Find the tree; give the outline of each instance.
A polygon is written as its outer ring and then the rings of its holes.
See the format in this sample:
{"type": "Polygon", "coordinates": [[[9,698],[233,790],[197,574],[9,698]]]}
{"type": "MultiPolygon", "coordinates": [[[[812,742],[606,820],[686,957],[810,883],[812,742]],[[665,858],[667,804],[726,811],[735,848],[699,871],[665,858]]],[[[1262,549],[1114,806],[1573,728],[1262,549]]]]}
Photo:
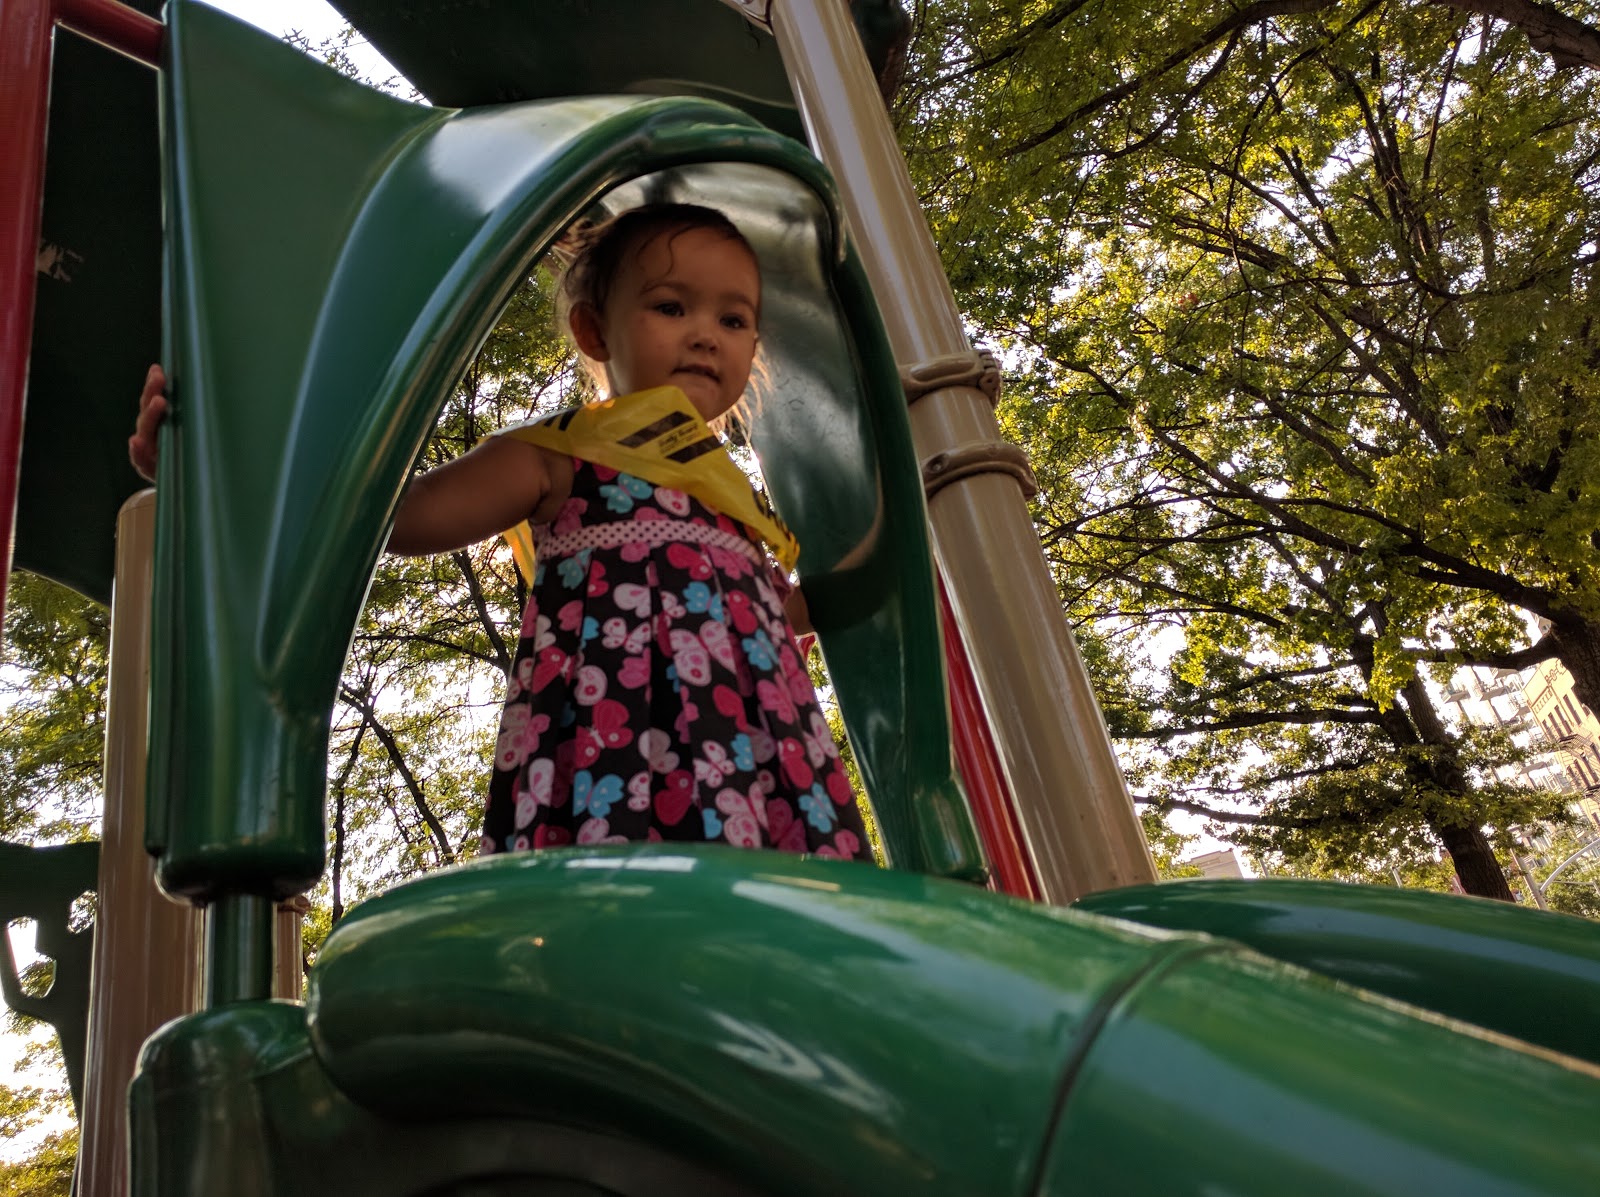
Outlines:
{"type": "Polygon", "coordinates": [[[1046,7],[952,3],[924,6],[902,111],[911,161],[968,312],[1025,363],[1002,420],[1031,451],[1044,488],[1036,511],[1070,611],[1120,662],[1106,697],[1114,723],[1172,746],[1158,754],[1174,782],[1197,782],[1258,809],[1228,812],[1314,841],[1338,824],[1452,839],[1469,888],[1510,896],[1480,827],[1517,802],[1486,783],[1488,759],[1442,726],[1422,679],[1429,663],[1522,664],[1560,654],[1592,707],[1600,701],[1599,500],[1588,474],[1597,445],[1594,391],[1594,72],[1560,71],[1517,30],[1435,5],[1391,2],[1117,5],[1081,1],[1046,7]],[[1168,663],[1120,630],[1161,628],[1186,647],[1168,663]],[[1520,652],[1521,609],[1550,621],[1540,644],[1520,652]]]}
{"type": "MultiPolygon", "coordinates": [[[[52,1122],[59,1123],[72,1113],[64,1070],[54,1038],[34,1038],[29,1044],[21,1065],[33,1074],[60,1077],[54,1084],[14,1086],[0,1085],[0,1141],[12,1141],[52,1122]]],[[[0,1197],[67,1197],[70,1190],[78,1144],[78,1128],[74,1125],[44,1135],[25,1159],[0,1163],[0,1197]]],[[[3,1020],[8,1032],[27,1034],[31,1021],[7,1011],[3,1020]]]]}
{"type": "MultiPolygon", "coordinates": [[[[325,884],[334,922],[352,901],[407,877],[474,855],[494,736],[526,588],[502,542],[429,558],[384,558],[379,564],[345,669],[330,749],[330,868],[325,884]]],[[[575,401],[583,387],[564,342],[557,336],[549,288],[536,279],[518,291],[451,397],[416,468],[425,470],[461,454],[504,426],[575,401]]]]}
{"type": "Polygon", "coordinates": [[[108,612],[49,581],[19,571],[10,579],[0,659],[8,668],[0,669],[0,840],[62,842],[91,838],[98,813],[101,764],[104,736],[105,673],[109,640],[108,612]]]}
{"type": "MultiPolygon", "coordinates": [[[[46,1136],[27,1159],[11,1163],[0,1162],[0,1197],[68,1197],[76,1164],[79,1136],[77,1126],[46,1136]]],[[[0,1088],[0,1103],[5,1102],[12,1091],[0,1088]]]]}

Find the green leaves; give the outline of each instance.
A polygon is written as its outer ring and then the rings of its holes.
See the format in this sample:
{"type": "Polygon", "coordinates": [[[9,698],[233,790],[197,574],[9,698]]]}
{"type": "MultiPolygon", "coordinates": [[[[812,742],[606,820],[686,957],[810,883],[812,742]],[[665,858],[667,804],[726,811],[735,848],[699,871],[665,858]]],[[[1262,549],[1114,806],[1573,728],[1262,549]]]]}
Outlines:
{"type": "Polygon", "coordinates": [[[1487,782],[1495,763],[1442,725],[1417,671],[1442,658],[1485,660],[1520,646],[1527,610],[1574,629],[1564,654],[1591,706],[1600,706],[1600,676],[1577,645],[1600,644],[1600,495],[1591,481],[1600,439],[1595,426],[1596,82],[1589,72],[1561,73],[1517,31],[1432,4],[1328,2],[1297,5],[928,4],[919,31],[915,109],[903,113],[910,162],[969,318],[1015,359],[1002,426],[1030,451],[1041,485],[1034,516],[1115,731],[1150,745],[1148,798],[1256,818],[1245,837],[1272,854],[1315,842],[1345,869],[1434,843],[1435,825],[1502,825],[1553,804],[1519,793],[1502,800],[1487,782]]]}
{"type": "Polygon", "coordinates": [[[105,674],[109,637],[108,612],[62,586],[19,571],[10,578],[5,623],[4,669],[0,671],[0,840],[60,842],[92,837],[98,831],[99,787],[104,735],[105,674]]]}

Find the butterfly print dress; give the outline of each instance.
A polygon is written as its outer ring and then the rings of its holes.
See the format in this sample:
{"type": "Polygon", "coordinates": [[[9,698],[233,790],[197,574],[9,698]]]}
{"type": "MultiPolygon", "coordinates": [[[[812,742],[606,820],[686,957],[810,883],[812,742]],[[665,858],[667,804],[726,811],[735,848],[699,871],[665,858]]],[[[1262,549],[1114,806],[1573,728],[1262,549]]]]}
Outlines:
{"type": "Polygon", "coordinates": [[[783,609],[779,577],[746,529],[683,493],[576,458],[571,495],[551,524],[535,530],[537,561],[502,716],[481,844],[483,854],[559,845],[662,841],[717,842],[854,859],[870,858],[860,812],[783,609]]]}

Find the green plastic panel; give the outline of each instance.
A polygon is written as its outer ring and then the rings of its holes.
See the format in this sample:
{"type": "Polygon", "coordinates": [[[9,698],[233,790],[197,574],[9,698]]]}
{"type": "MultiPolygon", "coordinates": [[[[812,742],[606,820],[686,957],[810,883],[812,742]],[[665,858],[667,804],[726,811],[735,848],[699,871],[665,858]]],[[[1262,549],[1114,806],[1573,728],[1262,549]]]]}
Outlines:
{"type": "Polygon", "coordinates": [[[359,1107],[330,1083],[307,1044],[304,1006],[280,1002],[241,1003],[169,1024],[148,1042],[129,1095],[133,1197],[360,1197],[364,1195],[435,1197],[601,1197],[628,1193],[664,1197],[748,1197],[758,1190],[735,1185],[696,1161],[567,1121],[479,1118],[389,1119],[359,1107]]]}
{"type": "Polygon", "coordinates": [[[177,0],[168,8],[170,69],[163,75],[169,207],[167,286],[172,415],[163,432],[158,539],[149,834],[167,890],[202,900],[225,891],[281,896],[309,888],[323,869],[324,754],[337,677],[365,588],[408,472],[445,396],[512,290],[557,233],[604,196],[704,195],[748,227],[762,257],[774,315],[763,334],[773,385],[755,435],[764,453],[785,463],[774,498],[802,542],[801,574],[819,594],[814,606],[859,760],[897,866],[970,877],[982,872],[974,835],[951,771],[930,559],[904,407],[860,273],[836,248],[837,213],[828,176],[804,148],[725,107],[702,100],[597,97],[460,112],[414,106],[369,90],[205,6],[177,0]],[[830,584],[830,569],[849,551],[874,563],[875,588],[830,584]]]}
{"type": "Polygon", "coordinates": [[[1067,1095],[1040,1193],[1052,1197],[1103,1194],[1197,1197],[1250,1194],[1308,1197],[1413,1197],[1424,1194],[1578,1197],[1600,1191],[1600,1140],[1594,1132],[1600,1076],[1592,1067],[1489,1038],[1381,999],[1233,949],[1178,959],[1147,976],[1111,1013],[1106,1030],[1085,1055],[1067,1095]]]}
{"type": "Polygon", "coordinates": [[[1081,899],[1076,908],[1157,927],[1208,932],[1244,943],[1260,952],[1403,1001],[1600,1064],[1600,924],[1490,901],[1404,889],[1289,880],[1216,880],[1108,891],[1081,899]]]}
{"type": "Polygon", "coordinates": [[[1324,979],[1226,943],[1028,904],[959,885],[857,865],[713,848],[687,852],[655,846],[502,856],[429,876],[358,907],[330,936],[311,975],[308,1008],[248,1002],[169,1025],[148,1046],[131,1094],[137,1197],[378,1193],[535,1193],[554,1172],[614,1194],[677,1194],[694,1166],[708,1195],[732,1190],[787,1195],[1116,1195],[1593,1194],[1600,1169],[1593,1119],[1600,1106],[1600,1072],[1324,979]],[[508,1159],[500,1135],[543,1151],[508,1159]],[[606,1154],[578,1172],[572,1163],[592,1148],[606,1154]]]}
{"type": "MultiPolygon", "coordinates": [[[[538,99],[611,94],[687,95],[720,100],[797,140],[805,139],[800,118],[774,40],[720,0],[477,0],[471,4],[441,4],[434,0],[333,0],[333,6],[434,104],[460,108],[538,99]]],[[[854,0],[851,6],[874,72],[880,75],[902,51],[910,22],[897,0],[854,0]]]]}
{"type": "MultiPolygon", "coordinates": [[[[160,351],[161,236],[156,72],[64,30],[56,31],[37,288],[15,534],[14,565],[58,580],[99,601],[110,600],[116,514],[127,497],[144,485],[129,465],[126,445],[144,372],[160,351]]],[[[134,0],[131,6],[154,15],[160,0],[134,0]]]]}
{"type": "Polygon", "coordinates": [[[324,944],[307,997],[313,1045],[337,1085],[356,1100],[388,1114],[562,1117],[662,1147],[673,1143],[722,1173],[788,1193],[1024,1193],[1042,1149],[1060,1076],[1104,995],[1129,984],[1153,954],[1187,946],[1180,940],[1106,927],[967,887],[862,865],[708,848],[689,853],[652,847],[492,857],[400,888],[358,907],[324,944]]]}

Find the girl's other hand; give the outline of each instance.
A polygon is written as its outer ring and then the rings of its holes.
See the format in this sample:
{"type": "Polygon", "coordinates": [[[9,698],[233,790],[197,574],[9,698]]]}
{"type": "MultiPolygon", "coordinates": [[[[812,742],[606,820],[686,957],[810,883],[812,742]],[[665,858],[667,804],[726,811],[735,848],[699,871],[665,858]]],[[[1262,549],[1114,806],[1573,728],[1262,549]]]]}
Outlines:
{"type": "Polygon", "coordinates": [[[797,637],[815,635],[809,614],[809,609],[801,588],[796,584],[784,598],[784,613],[797,637]]]}
{"type": "Polygon", "coordinates": [[[155,480],[158,458],[158,430],[167,413],[167,401],[165,397],[166,380],[162,366],[154,363],[148,371],[139,400],[139,410],[134,434],[128,439],[130,462],[140,476],[151,482],[155,480]]]}
{"type": "Polygon", "coordinates": [[[144,390],[139,391],[139,420],[134,422],[133,433],[128,439],[128,459],[146,482],[155,482],[155,463],[158,457],[156,435],[166,417],[166,371],[154,364],[144,377],[144,390]]]}

